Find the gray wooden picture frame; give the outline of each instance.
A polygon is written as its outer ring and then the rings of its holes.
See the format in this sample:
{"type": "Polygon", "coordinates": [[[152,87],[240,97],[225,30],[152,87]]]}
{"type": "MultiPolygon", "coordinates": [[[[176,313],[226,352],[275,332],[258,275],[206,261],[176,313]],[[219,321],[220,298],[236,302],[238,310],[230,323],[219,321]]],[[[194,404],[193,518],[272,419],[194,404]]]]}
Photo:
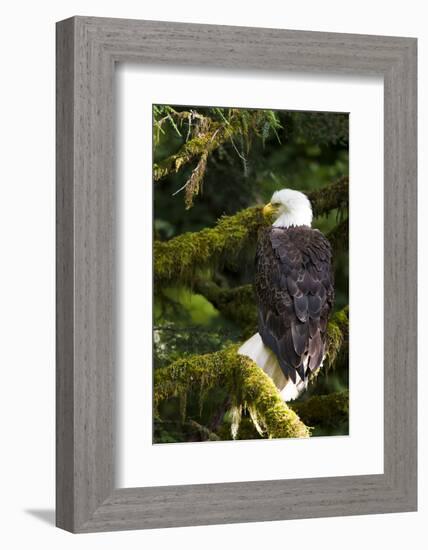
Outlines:
{"type": "Polygon", "coordinates": [[[83,532],[277,520],[346,515],[412,511],[417,509],[417,442],[416,261],[417,69],[416,38],[342,34],[83,17],[74,17],[57,23],[57,367],[56,526],[74,532],[83,532]],[[114,316],[115,274],[114,85],[114,71],[116,62],[130,62],[277,72],[290,71],[382,76],[384,80],[384,296],[384,473],[377,475],[117,489],[114,484],[115,453],[114,412],[115,381],[114,316]]]}

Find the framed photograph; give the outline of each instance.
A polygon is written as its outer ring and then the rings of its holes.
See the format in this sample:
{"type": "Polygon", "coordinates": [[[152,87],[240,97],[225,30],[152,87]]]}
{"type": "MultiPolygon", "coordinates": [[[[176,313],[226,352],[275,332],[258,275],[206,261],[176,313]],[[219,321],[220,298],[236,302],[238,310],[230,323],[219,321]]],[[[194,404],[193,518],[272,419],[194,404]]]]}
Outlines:
{"type": "Polygon", "coordinates": [[[57,23],[57,525],[73,533],[409,511],[417,508],[416,229],[416,39],[82,17],[74,17],[57,23]]]}

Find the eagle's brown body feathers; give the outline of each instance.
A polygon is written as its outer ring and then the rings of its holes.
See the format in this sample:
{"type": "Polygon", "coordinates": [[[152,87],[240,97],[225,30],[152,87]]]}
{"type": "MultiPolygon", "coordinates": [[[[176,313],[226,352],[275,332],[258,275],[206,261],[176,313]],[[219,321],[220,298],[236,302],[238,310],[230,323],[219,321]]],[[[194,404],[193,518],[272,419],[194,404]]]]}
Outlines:
{"type": "Polygon", "coordinates": [[[264,343],[275,355],[286,378],[296,383],[296,373],[303,382],[321,366],[325,353],[326,327],[334,299],[333,275],[331,263],[332,256],[330,244],[320,231],[306,226],[292,226],[287,228],[271,227],[260,232],[257,248],[255,286],[259,311],[258,323],[260,335],[264,343]]]}

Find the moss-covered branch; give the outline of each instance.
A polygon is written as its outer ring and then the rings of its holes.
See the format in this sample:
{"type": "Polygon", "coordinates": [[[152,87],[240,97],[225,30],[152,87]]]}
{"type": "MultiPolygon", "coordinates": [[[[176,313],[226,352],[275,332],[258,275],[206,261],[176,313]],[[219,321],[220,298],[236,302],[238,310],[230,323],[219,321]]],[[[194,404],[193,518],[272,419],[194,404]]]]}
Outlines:
{"type": "Polygon", "coordinates": [[[347,348],[349,336],[349,306],[345,306],[344,308],[338,311],[333,315],[328,323],[327,329],[326,348],[326,359],[325,368],[329,369],[334,366],[339,353],[344,350],[346,345],[347,348]]]}
{"type": "Polygon", "coordinates": [[[169,174],[176,173],[185,165],[196,158],[205,156],[205,163],[207,156],[228,140],[241,158],[244,152],[238,151],[234,142],[234,138],[240,136],[246,141],[248,149],[251,135],[255,135],[265,139],[271,128],[276,135],[277,130],[281,125],[274,111],[268,110],[261,110],[223,109],[217,108],[213,110],[217,115],[218,120],[192,112],[169,112],[167,116],[171,119],[171,115],[181,119],[179,120],[197,118],[199,123],[193,127],[192,137],[186,141],[176,153],[154,164],[154,180],[157,181],[169,174]]]}
{"type": "MultiPolygon", "coordinates": [[[[251,241],[256,241],[258,229],[271,223],[270,218],[263,216],[261,207],[250,207],[231,216],[222,216],[214,228],[206,228],[198,232],[185,233],[168,241],[154,241],[154,271],[156,283],[189,283],[193,281],[198,270],[205,267],[215,267],[222,258],[234,258],[251,241]]],[[[348,186],[346,178],[310,195],[315,215],[326,214],[330,209],[342,207],[347,200],[348,186]]]]}
{"type": "Polygon", "coordinates": [[[328,186],[316,190],[308,194],[308,198],[310,199],[312,206],[314,218],[326,214],[334,209],[342,210],[348,208],[349,192],[349,181],[348,177],[343,177],[334,183],[328,186]]]}
{"type": "MultiPolygon", "coordinates": [[[[243,329],[243,337],[247,338],[257,331],[257,310],[254,293],[252,285],[245,285],[230,289],[223,289],[213,282],[198,280],[195,286],[195,291],[203,295],[227,318],[235,322],[239,327],[243,329]]],[[[347,349],[349,336],[349,305],[334,313],[330,319],[327,326],[326,345],[326,358],[325,367],[328,369],[334,366],[339,353],[347,349]]]]}
{"type": "Polygon", "coordinates": [[[201,133],[188,141],[180,148],[178,152],[154,164],[154,180],[157,181],[169,174],[177,172],[183,166],[193,159],[202,155],[210,153],[221,145],[239,130],[239,125],[234,125],[226,126],[215,122],[211,122],[209,131],[201,133]]]}
{"type": "Polygon", "coordinates": [[[154,401],[155,411],[159,411],[160,402],[178,395],[182,404],[182,414],[185,419],[187,394],[192,390],[197,390],[202,403],[207,392],[214,387],[223,387],[231,397],[232,434],[236,437],[243,409],[248,411],[255,426],[260,433],[269,438],[296,438],[309,437],[310,433],[308,429],[295,412],[290,409],[283,401],[272,380],[252,361],[248,358],[237,354],[237,346],[233,346],[225,350],[210,354],[181,359],[176,361],[169,366],[156,370],[154,374],[154,401]]]}
{"type": "Polygon", "coordinates": [[[339,424],[347,421],[349,416],[349,392],[345,391],[333,393],[327,395],[313,396],[301,402],[292,402],[288,404],[299,416],[304,421],[306,425],[313,427],[336,428],[339,424]]]}
{"type": "Polygon", "coordinates": [[[154,269],[155,283],[164,285],[169,282],[176,284],[180,282],[187,283],[194,281],[196,272],[202,268],[216,266],[222,258],[235,257],[251,240],[256,241],[258,229],[264,225],[269,225],[269,220],[262,215],[261,207],[254,207],[243,210],[232,216],[223,216],[214,228],[205,228],[198,232],[185,233],[168,241],[154,241],[154,269]]]}
{"type": "MultiPolygon", "coordinates": [[[[307,437],[310,433],[305,425],[329,427],[328,418],[337,420],[346,415],[345,401],[347,396],[338,393],[336,397],[312,398],[305,402],[291,403],[291,408],[304,420],[304,425],[297,416],[290,414],[290,408],[284,404],[272,380],[249,358],[237,355],[237,345],[215,353],[183,358],[155,371],[154,394],[154,404],[157,411],[161,402],[172,397],[179,397],[181,402],[182,422],[185,422],[187,397],[192,390],[198,393],[201,405],[210,389],[220,387],[226,390],[232,404],[229,415],[232,419],[232,435],[237,436],[243,410],[247,410],[255,428],[265,437],[307,437]]],[[[348,306],[334,314],[328,324],[327,330],[325,370],[331,368],[348,341],[348,306]]],[[[229,292],[216,286],[206,288],[207,293],[212,292],[212,299],[222,300],[229,292]]],[[[251,287],[247,285],[229,291],[233,301],[234,293],[250,300],[251,287]]],[[[198,429],[201,436],[208,437],[207,433],[203,433],[198,429]]],[[[227,312],[227,303],[222,303],[227,312]]]]}

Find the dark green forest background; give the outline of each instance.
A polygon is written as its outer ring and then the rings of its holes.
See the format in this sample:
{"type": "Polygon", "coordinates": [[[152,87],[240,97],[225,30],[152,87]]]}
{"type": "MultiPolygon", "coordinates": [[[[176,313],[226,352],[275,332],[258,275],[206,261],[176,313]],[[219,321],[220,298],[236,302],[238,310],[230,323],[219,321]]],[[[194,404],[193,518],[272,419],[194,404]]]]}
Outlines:
{"type": "Polygon", "coordinates": [[[348,114],[339,113],[299,112],[155,105],[153,109],[154,215],[154,381],[154,443],[294,436],[339,435],[348,434],[348,221],[348,114]],[[252,365],[236,363],[236,346],[257,331],[255,304],[253,290],[255,246],[258,228],[273,221],[261,219],[261,207],[269,201],[273,191],[284,188],[293,188],[307,193],[313,205],[314,223],[331,241],[334,252],[335,286],[335,313],[329,326],[328,359],[320,373],[298,401],[281,405],[281,411],[274,415],[266,409],[263,391],[268,391],[272,403],[279,406],[271,386],[262,388],[264,382],[252,365]],[[289,422],[291,414],[295,427],[300,421],[303,431],[297,432],[276,424],[289,422]],[[262,392],[255,397],[250,382],[252,373],[259,378],[252,384],[262,392]]]}

